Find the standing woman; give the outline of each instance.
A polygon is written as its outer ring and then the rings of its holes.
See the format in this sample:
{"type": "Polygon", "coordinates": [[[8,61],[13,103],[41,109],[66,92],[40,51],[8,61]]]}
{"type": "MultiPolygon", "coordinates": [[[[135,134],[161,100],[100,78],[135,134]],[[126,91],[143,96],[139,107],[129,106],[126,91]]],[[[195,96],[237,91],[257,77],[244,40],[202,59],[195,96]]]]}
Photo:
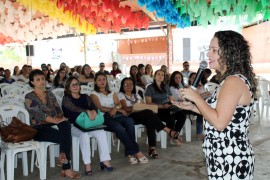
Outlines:
{"type": "MultiPolygon", "coordinates": [[[[145,96],[147,105],[148,104],[153,104],[158,106],[158,114],[157,114],[161,121],[166,122],[167,127],[174,130],[178,132],[180,132],[185,122],[186,116],[185,112],[180,111],[176,112],[173,114],[171,114],[171,105],[170,101],[176,100],[175,99],[172,94],[168,85],[164,83],[164,79],[165,73],[161,70],[157,70],[154,75],[154,82],[146,87],[145,96]]],[[[181,144],[179,140],[174,138],[171,138],[171,143],[174,144],[179,145],[181,144]]]]}
{"type": "Polygon", "coordinates": [[[217,70],[219,77],[222,81],[220,85],[215,91],[210,98],[205,101],[198,92],[190,88],[181,90],[183,98],[190,100],[189,102],[184,101],[183,103],[173,102],[174,104],[186,109],[191,110],[204,116],[205,138],[203,144],[203,151],[205,155],[208,174],[208,179],[254,179],[254,163],[255,157],[253,149],[248,137],[248,132],[252,110],[254,102],[254,95],[256,91],[257,85],[251,64],[251,59],[250,48],[247,42],[240,33],[232,31],[217,31],[214,35],[210,43],[208,54],[210,68],[217,70]]]}
{"type": "Polygon", "coordinates": [[[31,72],[29,76],[29,85],[35,89],[25,96],[25,107],[29,112],[30,116],[31,124],[38,132],[36,136],[33,139],[37,141],[45,141],[52,142],[60,144],[60,155],[59,157],[62,164],[62,168],[61,177],[68,177],[74,179],[79,179],[80,175],[71,169],[70,159],[71,161],[70,154],[72,142],[71,139],[71,128],[70,124],[67,119],[64,117],[60,107],[53,93],[45,90],[45,78],[44,73],[40,70],[36,69],[31,72]],[[57,129],[51,127],[55,125],[59,128],[57,129]]]}
{"type": "Polygon", "coordinates": [[[113,76],[115,79],[117,74],[121,74],[122,73],[121,70],[120,70],[117,62],[113,62],[112,66],[112,70],[111,70],[110,74],[113,75],[113,76]]]}
{"type": "Polygon", "coordinates": [[[61,67],[57,72],[57,73],[53,81],[53,84],[54,88],[64,88],[66,80],[67,80],[66,71],[64,67],[61,67]]]}
{"type": "Polygon", "coordinates": [[[143,103],[141,98],[140,95],[136,94],[136,89],[134,80],[131,78],[124,78],[121,83],[120,92],[118,95],[119,98],[122,106],[125,111],[129,114],[128,116],[130,117],[134,120],[135,124],[142,124],[146,126],[147,134],[148,138],[149,150],[148,155],[155,159],[159,158],[155,148],[156,146],[156,131],[160,132],[158,131],[164,130],[170,137],[174,139],[178,139],[179,135],[179,133],[165,126],[156,114],[153,113],[153,111],[146,109],[141,111],[135,112],[133,112],[133,105],[138,102],[143,103]]]}
{"type": "Polygon", "coordinates": [[[77,128],[78,126],[75,121],[80,114],[84,112],[88,115],[91,120],[95,119],[97,115],[97,109],[91,100],[90,97],[85,94],[80,94],[80,87],[78,79],[75,77],[69,77],[65,85],[65,90],[63,99],[62,103],[62,107],[64,114],[68,119],[73,126],[71,126],[71,130],[72,136],[78,137],[80,142],[80,147],[82,154],[82,158],[84,162],[85,166],[85,175],[87,176],[92,175],[91,162],[90,138],[89,135],[95,137],[98,143],[98,147],[100,158],[100,166],[103,171],[104,167],[107,171],[114,171],[110,163],[111,158],[109,153],[107,139],[106,134],[104,130],[98,130],[87,132],[83,132],[77,128]]]}
{"type": "Polygon", "coordinates": [[[135,129],[133,120],[129,117],[126,116],[127,114],[125,110],[122,107],[116,94],[116,93],[110,91],[107,80],[106,74],[102,72],[97,72],[95,76],[95,80],[94,91],[90,96],[96,107],[106,114],[104,114],[104,123],[108,127],[104,129],[115,133],[116,135],[125,146],[125,155],[128,156],[130,164],[135,164],[139,162],[142,163],[148,163],[148,159],[143,155],[139,149],[139,147],[135,140],[135,129]]]}
{"type": "Polygon", "coordinates": [[[142,84],[143,82],[144,86],[147,86],[148,84],[153,82],[153,70],[151,65],[149,64],[148,63],[145,67],[145,74],[141,76],[142,84]]]}

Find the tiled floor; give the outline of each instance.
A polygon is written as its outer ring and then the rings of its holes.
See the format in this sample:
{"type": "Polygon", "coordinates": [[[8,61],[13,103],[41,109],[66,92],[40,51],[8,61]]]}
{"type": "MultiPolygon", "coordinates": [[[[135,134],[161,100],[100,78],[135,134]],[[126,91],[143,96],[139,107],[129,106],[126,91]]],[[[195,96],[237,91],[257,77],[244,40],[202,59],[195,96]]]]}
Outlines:
{"type": "MultiPolygon", "coordinates": [[[[123,146],[122,144],[120,152],[116,152],[116,147],[113,147],[112,158],[112,163],[115,168],[115,171],[110,173],[105,172],[101,172],[98,166],[99,161],[98,152],[95,152],[95,156],[92,160],[92,165],[93,175],[90,177],[83,177],[80,179],[106,180],[104,179],[121,180],[137,180],[141,179],[154,180],[179,180],[206,180],[206,169],[201,147],[201,142],[194,139],[190,142],[184,142],[182,146],[178,147],[168,144],[167,149],[160,149],[160,144],[158,141],[158,146],[159,160],[150,159],[148,164],[129,165],[123,154],[123,146]]],[[[255,179],[262,180],[270,180],[270,117],[267,118],[263,118],[260,122],[257,120],[253,121],[250,127],[250,139],[255,151],[256,156],[255,171],[255,179]]],[[[39,172],[37,168],[35,168],[34,173],[30,173],[27,177],[22,176],[21,164],[19,160],[18,168],[15,171],[15,180],[20,179],[35,180],[39,180],[39,172]]],[[[60,168],[53,168],[47,167],[47,179],[60,179],[60,168]]],[[[140,148],[146,155],[148,147],[145,143],[146,142],[145,133],[139,140],[140,148]]],[[[80,173],[84,173],[84,168],[81,161],[80,168],[80,173]]],[[[195,121],[192,126],[195,127],[195,121]]]]}

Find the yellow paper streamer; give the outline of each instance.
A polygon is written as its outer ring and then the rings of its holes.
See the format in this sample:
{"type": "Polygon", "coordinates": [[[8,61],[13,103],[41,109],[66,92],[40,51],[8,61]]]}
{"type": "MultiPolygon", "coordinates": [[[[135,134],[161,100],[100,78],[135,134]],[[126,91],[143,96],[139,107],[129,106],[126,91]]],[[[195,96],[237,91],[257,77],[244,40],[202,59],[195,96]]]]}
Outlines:
{"type": "Polygon", "coordinates": [[[58,21],[63,23],[64,24],[74,28],[78,31],[82,33],[89,34],[96,34],[96,29],[93,25],[89,23],[85,20],[82,20],[78,15],[75,17],[73,16],[71,12],[67,11],[64,13],[63,8],[62,9],[58,9],[56,3],[49,0],[17,0],[19,3],[27,7],[28,7],[29,10],[34,9],[32,10],[37,10],[44,14],[49,16],[49,17],[57,19],[58,21]]]}

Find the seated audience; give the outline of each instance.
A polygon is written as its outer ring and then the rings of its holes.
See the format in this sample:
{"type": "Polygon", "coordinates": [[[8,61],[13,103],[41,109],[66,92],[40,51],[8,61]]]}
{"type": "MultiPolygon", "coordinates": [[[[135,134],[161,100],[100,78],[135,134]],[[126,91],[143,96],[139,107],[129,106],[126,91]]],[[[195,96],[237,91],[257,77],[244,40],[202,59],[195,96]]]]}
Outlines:
{"type": "Polygon", "coordinates": [[[64,88],[65,84],[65,83],[67,79],[65,68],[60,68],[57,72],[57,73],[53,81],[53,87],[56,88],[64,88]]]}
{"type": "Polygon", "coordinates": [[[148,63],[145,67],[145,74],[141,76],[142,83],[143,83],[145,87],[149,84],[153,82],[153,70],[151,65],[149,64],[148,63]]]}
{"type": "Polygon", "coordinates": [[[71,161],[70,154],[72,142],[71,139],[71,128],[70,124],[67,119],[64,117],[60,107],[53,93],[45,90],[45,78],[44,73],[40,70],[34,70],[30,73],[29,80],[29,85],[35,89],[25,96],[25,107],[29,112],[30,116],[31,124],[38,132],[34,139],[34,140],[39,141],[45,141],[57,143],[60,145],[60,160],[62,164],[62,169],[61,176],[76,179],[80,178],[80,175],[71,169],[70,159],[71,161]],[[52,128],[55,124],[59,130],[52,128]]]}
{"type": "Polygon", "coordinates": [[[0,83],[6,83],[11,84],[16,81],[12,78],[11,77],[11,71],[9,69],[5,69],[4,72],[5,74],[4,79],[3,77],[0,81],[0,83]]]}
{"type": "Polygon", "coordinates": [[[170,137],[174,139],[178,139],[179,135],[179,133],[165,126],[161,121],[157,115],[153,113],[153,111],[146,109],[141,111],[135,112],[133,112],[133,105],[136,103],[144,103],[140,96],[141,95],[136,94],[136,89],[134,80],[131,78],[124,78],[121,83],[120,92],[119,94],[118,92],[118,97],[123,108],[128,114],[128,117],[130,117],[134,120],[135,124],[142,124],[146,126],[149,148],[149,154],[152,158],[157,159],[158,155],[155,148],[156,146],[156,131],[158,132],[162,130],[164,130],[170,137]]]}
{"type": "Polygon", "coordinates": [[[102,61],[99,66],[99,68],[100,68],[98,72],[101,72],[108,76],[112,74],[109,73],[109,71],[105,70],[105,65],[102,61]]]}
{"type": "Polygon", "coordinates": [[[28,83],[29,81],[29,73],[30,73],[28,65],[23,65],[22,69],[22,73],[18,76],[17,81],[22,81],[20,82],[28,83]]]}
{"type": "Polygon", "coordinates": [[[128,156],[130,164],[135,164],[139,162],[142,163],[148,163],[148,160],[142,153],[139,149],[139,147],[135,140],[135,132],[134,123],[131,117],[127,117],[127,113],[122,107],[116,94],[116,93],[110,91],[107,80],[106,74],[103,73],[99,72],[95,74],[94,83],[95,81],[94,90],[90,96],[96,107],[106,114],[104,114],[104,123],[107,127],[104,129],[115,133],[116,135],[125,146],[125,155],[128,156]]]}
{"type": "Polygon", "coordinates": [[[87,113],[87,114],[92,121],[96,118],[97,113],[97,109],[95,105],[91,101],[90,97],[85,94],[80,94],[80,85],[78,79],[75,77],[69,77],[66,82],[65,87],[64,95],[62,103],[62,107],[65,118],[66,116],[72,125],[71,128],[71,132],[72,136],[78,137],[83,161],[85,165],[85,175],[87,176],[92,175],[91,162],[90,137],[89,135],[93,136],[97,140],[98,144],[98,148],[100,157],[100,166],[102,170],[105,169],[112,172],[113,169],[110,163],[111,158],[109,153],[107,139],[106,134],[104,130],[97,130],[86,132],[81,131],[79,125],[76,124],[76,120],[79,115],[83,112],[87,113]]]}
{"type": "Polygon", "coordinates": [[[92,71],[91,67],[87,64],[85,64],[82,68],[81,74],[80,74],[78,79],[80,83],[80,85],[87,85],[88,82],[93,82],[94,80],[94,71],[92,71]]]}
{"type": "Polygon", "coordinates": [[[117,62],[113,62],[112,66],[112,70],[111,70],[110,74],[113,75],[113,76],[115,79],[117,74],[121,74],[122,73],[121,70],[120,70],[117,62]]]}
{"type": "MultiPolygon", "coordinates": [[[[172,129],[178,132],[180,132],[185,122],[186,118],[186,114],[182,111],[180,110],[172,114],[171,110],[172,106],[171,101],[175,100],[175,99],[172,94],[168,85],[164,83],[164,71],[160,70],[157,70],[154,75],[154,82],[146,87],[145,95],[145,99],[147,104],[153,104],[158,106],[158,112],[157,114],[161,121],[165,122],[168,128],[172,129]]],[[[181,145],[180,139],[179,137],[180,140],[172,138],[171,139],[170,143],[171,142],[172,144],[181,145]]]]}

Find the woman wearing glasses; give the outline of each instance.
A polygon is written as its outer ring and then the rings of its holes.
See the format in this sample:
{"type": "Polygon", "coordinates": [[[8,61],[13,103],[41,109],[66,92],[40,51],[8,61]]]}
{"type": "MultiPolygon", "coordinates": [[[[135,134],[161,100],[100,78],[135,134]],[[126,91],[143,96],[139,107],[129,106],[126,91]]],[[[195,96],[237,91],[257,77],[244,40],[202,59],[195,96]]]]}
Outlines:
{"type": "Polygon", "coordinates": [[[175,131],[165,126],[156,114],[154,114],[151,110],[147,110],[147,109],[141,111],[135,112],[133,112],[133,105],[138,102],[143,103],[141,98],[140,95],[136,94],[136,92],[135,81],[131,78],[124,78],[121,83],[120,92],[118,95],[121,104],[123,108],[128,114],[128,116],[132,118],[134,120],[135,124],[142,124],[146,126],[147,133],[149,146],[149,156],[157,160],[158,156],[158,155],[155,148],[156,146],[156,131],[158,132],[162,130],[164,130],[170,137],[174,139],[178,139],[179,135],[178,132],[175,131]]]}
{"type": "Polygon", "coordinates": [[[71,127],[71,132],[72,136],[75,136],[79,138],[79,142],[83,160],[85,165],[85,175],[87,176],[92,175],[91,162],[90,139],[89,135],[92,135],[96,139],[98,143],[98,147],[100,158],[100,166],[102,170],[104,169],[108,171],[114,171],[110,163],[111,158],[109,153],[107,139],[106,134],[104,130],[98,130],[87,132],[81,131],[75,121],[80,114],[84,112],[87,113],[90,119],[93,120],[97,117],[97,109],[91,100],[90,97],[85,94],[80,94],[80,87],[78,79],[75,77],[69,77],[67,81],[66,80],[64,95],[62,103],[62,107],[65,117],[67,117],[71,124],[73,124],[71,127]]]}

